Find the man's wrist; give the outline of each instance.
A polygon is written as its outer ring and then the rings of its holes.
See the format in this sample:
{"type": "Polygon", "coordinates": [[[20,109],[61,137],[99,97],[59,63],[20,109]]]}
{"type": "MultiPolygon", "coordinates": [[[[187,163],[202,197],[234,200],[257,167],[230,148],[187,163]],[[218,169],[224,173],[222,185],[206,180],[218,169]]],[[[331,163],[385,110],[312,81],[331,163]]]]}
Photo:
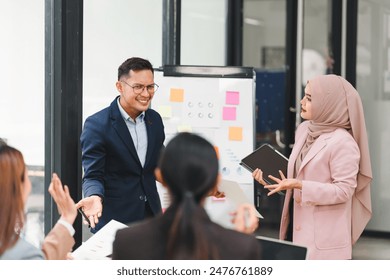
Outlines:
{"type": "Polygon", "coordinates": [[[102,195],[94,194],[89,197],[93,197],[91,196],[99,197],[100,199],[100,201],[103,205],[103,199],[102,195]]]}

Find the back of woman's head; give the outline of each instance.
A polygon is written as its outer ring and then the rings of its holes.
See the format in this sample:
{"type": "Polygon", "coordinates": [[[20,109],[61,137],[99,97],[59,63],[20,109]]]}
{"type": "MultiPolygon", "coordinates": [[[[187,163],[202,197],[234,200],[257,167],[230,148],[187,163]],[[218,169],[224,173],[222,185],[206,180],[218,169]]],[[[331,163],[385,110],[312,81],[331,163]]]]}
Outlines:
{"type": "Polygon", "coordinates": [[[181,201],[185,195],[192,195],[197,204],[215,187],[218,175],[218,159],[214,147],[206,140],[198,135],[187,133],[180,133],[170,141],[162,153],[159,163],[159,167],[163,178],[169,188],[175,202],[181,201]]]}
{"type": "Polygon", "coordinates": [[[0,217],[1,224],[0,229],[0,255],[7,249],[13,245],[14,245],[18,238],[17,230],[23,228],[24,210],[24,205],[22,187],[25,177],[26,168],[22,154],[14,148],[6,145],[1,145],[0,148],[0,217]]]}
{"type": "Polygon", "coordinates": [[[162,153],[159,162],[159,166],[162,178],[169,190],[172,197],[172,205],[171,209],[175,209],[175,216],[170,228],[167,244],[167,259],[208,259],[218,258],[218,254],[213,244],[213,240],[208,240],[204,227],[204,210],[200,204],[205,197],[210,193],[217,184],[218,176],[218,160],[216,152],[214,148],[208,141],[197,135],[188,133],[180,133],[170,141],[162,153]]]}

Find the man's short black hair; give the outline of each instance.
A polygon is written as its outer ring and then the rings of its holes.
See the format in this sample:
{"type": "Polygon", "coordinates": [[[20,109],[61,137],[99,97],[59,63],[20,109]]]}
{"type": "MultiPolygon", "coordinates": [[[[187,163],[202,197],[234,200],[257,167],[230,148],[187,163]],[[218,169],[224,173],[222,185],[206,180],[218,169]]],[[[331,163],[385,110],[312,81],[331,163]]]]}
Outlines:
{"type": "Polygon", "coordinates": [[[121,64],[118,69],[118,81],[119,81],[121,77],[130,75],[129,74],[130,70],[136,71],[143,70],[150,70],[154,74],[154,70],[152,65],[148,60],[138,57],[133,57],[128,59],[121,64]]]}

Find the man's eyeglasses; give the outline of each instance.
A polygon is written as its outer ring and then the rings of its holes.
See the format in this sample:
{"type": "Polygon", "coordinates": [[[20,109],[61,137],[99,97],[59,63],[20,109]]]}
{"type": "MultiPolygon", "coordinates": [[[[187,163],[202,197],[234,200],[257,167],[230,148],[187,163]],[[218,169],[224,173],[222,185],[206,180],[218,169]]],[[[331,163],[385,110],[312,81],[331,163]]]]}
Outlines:
{"type": "Polygon", "coordinates": [[[121,80],[121,82],[123,82],[127,85],[133,89],[134,93],[139,94],[140,94],[144,91],[145,87],[147,91],[149,94],[154,94],[157,90],[159,86],[158,85],[154,83],[155,84],[147,85],[147,86],[139,84],[131,85],[126,82],[127,81],[121,80]]]}

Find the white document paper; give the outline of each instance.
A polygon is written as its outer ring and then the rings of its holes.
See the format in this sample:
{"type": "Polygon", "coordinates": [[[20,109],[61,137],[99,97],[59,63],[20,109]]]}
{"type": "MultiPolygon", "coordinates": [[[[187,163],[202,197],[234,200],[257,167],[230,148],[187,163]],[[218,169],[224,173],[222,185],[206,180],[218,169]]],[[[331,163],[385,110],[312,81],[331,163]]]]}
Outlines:
{"type": "MultiPolygon", "coordinates": [[[[243,191],[238,183],[234,181],[226,180],[222,180],[221,184],[218,189],[220,190],[218,191],[224,192],[227,198],[233,201],[237,208],[237,206],[243,203],[251,203],[250,201],[243,191]]],[[[263,218],[263,217],[256,209],[256,216],[259,218],[263,218]]]]}
{"type": "Polygon", "coordinates": [[[128,227],[126,225],[115,220],[112,220],[91,237],[72,253],[73,258],[76,260],[94,260],[111,259],[110,255],[112,254],[112,246],[117,230],[128,227]]]}

